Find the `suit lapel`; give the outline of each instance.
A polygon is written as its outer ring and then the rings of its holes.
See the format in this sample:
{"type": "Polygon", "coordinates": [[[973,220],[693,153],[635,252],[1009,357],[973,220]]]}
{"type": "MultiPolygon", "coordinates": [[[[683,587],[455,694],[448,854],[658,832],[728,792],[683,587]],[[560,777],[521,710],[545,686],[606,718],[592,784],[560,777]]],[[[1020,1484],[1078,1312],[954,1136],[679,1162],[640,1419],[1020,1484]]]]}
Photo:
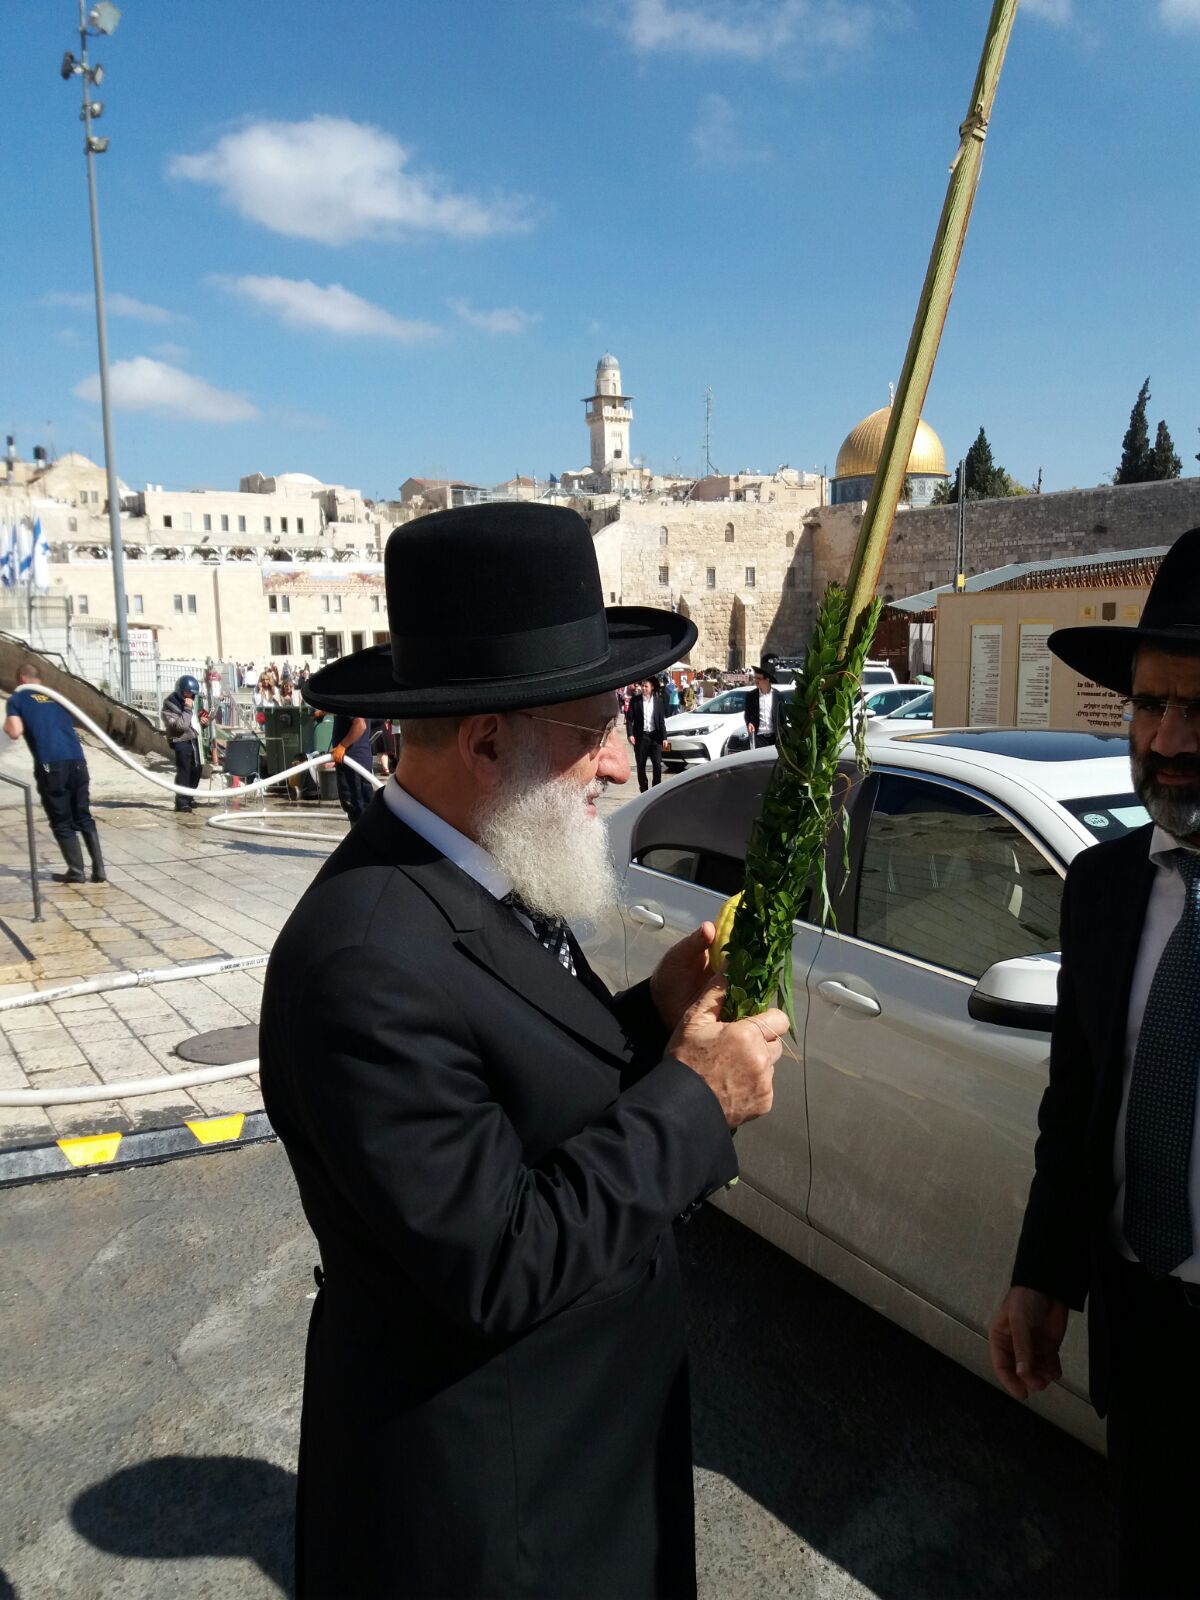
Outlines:
{"type": "Polygon", "coordinates": [[[377,800],[355,830],[372,850],[403,873],[438,906],[455,932],[457,947],[515,993],[599,1055],[607,1056],[622,1068],[628,1065],[635,1047],[610,1008],[606,992],[584,963],[578,976],[572,976],[519,921],[515,914],[388,810],[383,800],[377,800]]]}

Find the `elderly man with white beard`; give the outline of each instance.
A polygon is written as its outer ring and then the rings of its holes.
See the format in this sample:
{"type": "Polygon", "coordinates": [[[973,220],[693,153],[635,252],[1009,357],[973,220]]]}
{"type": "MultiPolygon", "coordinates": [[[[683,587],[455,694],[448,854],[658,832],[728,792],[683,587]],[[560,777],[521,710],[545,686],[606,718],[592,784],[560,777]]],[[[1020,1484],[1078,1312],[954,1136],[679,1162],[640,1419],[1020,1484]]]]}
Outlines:
{"type": "Polygon", "coordinates": [[[596,920],[614,907],[617,884],[595,802],[604,784],[629,778],[614,689],[674,662],[696,639],[687,618],[644,608],[605,608],[589,531],[573,512],[534,505],[495,505],[430,515],[391,536],[385,557],[391,643],[338,661],[309,680],[304,695],[323,710],[399,720],[403,737],[398,770],[308,890],[275,945],[264,994],[260,1054],[266,1108],[287,1152],[322,1259],[306,1357],[297,1511],[298,1600],[324,1596],[634,1600],[695,1595],[690,1426],[682,1300],[671,1229],[737,1173],[730,1131],[767,1110],[786,1017],[776,1010],[733,1024],[719,1021],[723,987],[709,969],[710,923],[669,951],[650,981],[613,997],[591,971],[567,921],[596,920]],[[469,579],[448,601],[448,574],[469,579]]]}

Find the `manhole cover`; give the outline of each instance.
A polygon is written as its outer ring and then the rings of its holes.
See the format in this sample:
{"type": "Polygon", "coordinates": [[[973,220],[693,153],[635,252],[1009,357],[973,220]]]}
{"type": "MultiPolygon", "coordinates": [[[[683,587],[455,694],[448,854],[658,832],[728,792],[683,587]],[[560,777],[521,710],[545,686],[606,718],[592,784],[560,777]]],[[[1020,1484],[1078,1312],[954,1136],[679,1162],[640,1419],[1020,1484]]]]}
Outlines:
{"type": "Polygon", "coordinates": [[[176,1048],[176,1054],[182,1059],[204,1065],[225,1065],[256,1058],[258,1051],[258,1027],[252,1023],[210,1031],[194,1036],[180,1043],[176,1048]]]}

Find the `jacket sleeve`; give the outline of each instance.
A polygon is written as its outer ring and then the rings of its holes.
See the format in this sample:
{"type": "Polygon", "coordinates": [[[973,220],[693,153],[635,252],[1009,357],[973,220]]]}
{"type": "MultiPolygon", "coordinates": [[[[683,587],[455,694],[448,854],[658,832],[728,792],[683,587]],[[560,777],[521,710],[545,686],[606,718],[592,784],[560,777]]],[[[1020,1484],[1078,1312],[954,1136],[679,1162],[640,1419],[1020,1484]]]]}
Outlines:
{"type": "Polygon", "coordinates": [[[190,714],[182,711],[177,711],[164,705],[162,715],[165,731],[169,739],[176,740],[190,737],[193,732],[190,714]]]}
{"type": "Polygon", "coordinates": [[[732,1141],[716,1098],[694,1071],[667,1057],[571,1138],[529,1160],[514,1127],[488,1087],[489,1068],[460,997],[443,992],[429,972],[380,949],[352,947],[326,955],[306,974],[304,1018],[289,1030],[293,1107],[331,1182],[385,1256],[426,1292],[447,1318],[490,1337],[514,1336],[569,1305],[647,1249],[676,1216],[736,1174],[732,1141]]]}
{"type": "Polygon", "coordinates": [[[1073,903],[1078,891],[1078,875],[1074,867],[1068,871],[1061,909],[1061,961],[1056,1012],[1051,1039],[1049,1080],[1040,1105],[1033,1178],[1012,1275],[1013,1284],[1042,1291],[1078,1310],[1083,1307],[1088,1292],[1090,1259],[1085,1140],[1097,1073],[1082,1025],[1076,973],[1077,952],[1072,930],[1073,903]]]}

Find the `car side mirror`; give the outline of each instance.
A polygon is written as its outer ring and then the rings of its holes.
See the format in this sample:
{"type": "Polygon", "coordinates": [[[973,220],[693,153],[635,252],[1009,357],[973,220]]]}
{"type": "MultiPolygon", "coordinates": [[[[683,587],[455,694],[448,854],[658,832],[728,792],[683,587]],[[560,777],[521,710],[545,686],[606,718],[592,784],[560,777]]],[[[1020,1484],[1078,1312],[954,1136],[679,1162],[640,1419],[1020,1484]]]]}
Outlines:
{"type": "Polygon", "coordinates": [[[1053,953],[1016,958],[994,963],[980,978],[968,999],[968,1014],[975,1021],[1030,1031],[1048,1032],[1052,1028],[1056,1007],[1060,955],[1053,953]]]}

